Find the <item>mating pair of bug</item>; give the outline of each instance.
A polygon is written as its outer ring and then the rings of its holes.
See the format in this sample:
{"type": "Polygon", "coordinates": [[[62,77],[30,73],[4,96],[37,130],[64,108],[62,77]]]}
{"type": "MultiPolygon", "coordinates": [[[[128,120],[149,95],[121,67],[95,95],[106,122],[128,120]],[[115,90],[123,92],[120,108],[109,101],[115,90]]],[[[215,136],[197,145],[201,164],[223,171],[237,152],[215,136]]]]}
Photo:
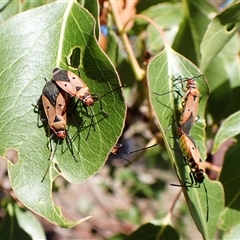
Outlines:
{"type": "MultiPolygon", "coordinates": [[[[182,186],[187,188],[190,187],[200,187],[200,184],[203,184],[206,195],[207,211],[206,221],[208,221],[209,210],[208,203],[207,191],[206,187],[204,183],[204,169],[203,171],[201,156],[198,148],[194,140],[190,135],[190,132],[194,124],[198,119],[198,111],[199,103],[202,97],[196,85],[196,81],[199,77],[203,77],[203,75],[199,75],[192,78],[185,78],[179,77],[173,80],[177,86],[180,82],[184,90],[183,83],[187,82],[186,83],[186,92],[184,96],[182,96],[179,90],[173,90],[170,92],[175,92],[180,95],[183,100],[182,105],[184,110],[181,112],[179,124],[180,125],[177,130],[178,134],[178,140],[179,148],[183,156],[185,163],[189,166],[191,170],[190,175],[191,182],[187,181],[182,185],[172,184],[170,185],[177,186],[182,186]]],[[[161,96],[165,94],[154,93],[159,96],[161,96]]]]}
{"type": "MultiPolygon", "coordinates": [[[[178,141],[179,143],[179,147],[187,163],[190,167],[194,175],[194,180],[199,184],[203,182],[204,178],[204,171],[201,166],[201,162],[202,162],[199,150],[196,145],[194,139],[190,136],[190,132],[193,125],[198,118],[198,108],[201,97],[200,93],[197,88],[197,87],[193,77],[192,79],[187,79],[187,91],[184,97],[183,106],[184,109],[181,115],[179,124],[178,133],[179,137],[178,141]]],[[[194,78],[199,78],[198,76],[194,78]]]]}
{"type": "MultiPolygon", "coordinates": [[[[51,140],[55,134],[58,140],[57,144],[58,146],[61,140],[66,139],[69,148],[75,161],[77,162],[73,151],[71,147],[71,140],[66,129],[67,125],[67,110],[70,98],[71,97],[76,97],[78,100],[77,105],[80,100],[82,102],[88,116],[92,119],[93,115],[92,116],[88,115],[87,107],[93,105],[95,101],[100,100],[100,107],[102,111],[102,107],[101,98],[113,91],[114,91],[122,87],[121,86],[107,93],[100,97],[95,94],[91,94],[88,87],[79,76],[69,71],[64,70],[59,68],[54,68],[52,75],[52,80],[46,83],[42,91],[41,99],[37,102],[39,107],[41,101],[48,123],[49,128],[54,132],[51,134],[50,139],[51,155],[52,153],[51,140]]],[[[49,169],[50,164],[42,180],[43,181],[49,169]]]]}
{"type": "Polygon", "coordinates": [[[88,86],[82,81],[80,77],[73,73],[56,67],[53,71],[53,76],[51,81],[47,82],[42,91],[42,103],[46,117],[47,117],[49,127],[53,132],[59,139],[63,139],[67,137],[66,124],[67,126],[67,108],[69,101],[69,95],[77,98],[82,102],[84,106],[92,106],[95,101],[98,100],[98,97],[90,93],[88,86]]]}
{"type": "MultiPolygon", "coordinates": [[[[191,79],[186,79],[178,78],[178,80],[187,81],[186,93],[183,97],[184,101],[183,102],[183,111],[180,118],[178,132],[179,137],[178,141],[179,143],[179,147],[186,163],[190,167],[191,171],[190,175],[191,179],[191,182],[185,182],[184,185],[186,187],[192,187],[196,183],[196,187],[200,187],[200,184],[203,184],[205,191],[206,195],[207,211],[206,221],[208,221],[209,209],[208,202],[207,191],[206,187],[204,183],[204,171],[202,166],[202,162],[199,150],[195,143],[194,139],[190,136],[190,132],[194,123],[198,118],[198,111],[199,103],[201,99],[201,95],[196,86],[195,79],[202,77],[202,74],[191,79]]],[[[177,186],[174,183],[173,185],[177,186]]]]}

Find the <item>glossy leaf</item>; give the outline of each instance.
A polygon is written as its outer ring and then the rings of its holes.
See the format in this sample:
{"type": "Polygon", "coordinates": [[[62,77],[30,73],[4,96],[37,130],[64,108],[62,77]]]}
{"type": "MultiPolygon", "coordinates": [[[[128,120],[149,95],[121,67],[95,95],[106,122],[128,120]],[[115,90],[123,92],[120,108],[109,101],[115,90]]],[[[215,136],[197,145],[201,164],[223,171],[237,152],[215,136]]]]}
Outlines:
{"type": "Polygon", "coordinates": [[[226,9],[212,19],[206,32],[203,39],[201,46],[201,51],[202,57],[200,65],[200,70],[205,71],[212,60],[231,38],[239,31],[240,25],[240,4],[239,2],[235,4],[226,9]]]}
{"type": "Polygon", "coordinates": [[[225,208],[220,217],[220,221],[219,228],[229,231],[234,226],[240,224],[240,191],[239,187],[240,175],[239,176],[240,166],[239,156],[240,146],[240,138],[238,135],[237,139],[238,141],[236,145],[228,150],[224,160],[224,164],[223,164],[221,173],[219,179],[221,181],[224,188],[225,196],[225,208]]]}
{"type": "Polygon", "coordinates": [[[9,203],[6,208],[6,213],[0,226],[0,239],[34,239],[46,239],[45,234],[42,227],[35,217],[34,217],[32,213],[28,212],[25,211],[21,209],[15,204],[9,203]]]}
{"type": "MultiPolygon", "coordinates": [[[[33,215],[30,211],[21,209],[18,205],[14,205],[14,209],[15,213],[19,226],[23,229],[30,235],[32,240],[37,239],[35,240],[42,239],[46,239],[44,230],[38,219],[37,219],[35,215],[33,215]]],[[[19,238],[17,235],[16,238],[19,238]]]]}
{"type": "Polygon", "coordinates": [[[210,17],[212,13],[216,12],[216,9],[207,1],[194,1],[188,0],[183,2],[184,6],[184,18],[180,26],[180,28],[176,37],[173,44],[173,49],[186,57],[194,63],[198,65],[200,61],[201,57],[200,52],[200,44],[210,21],[210,17]]]}
{"type": "Polygon", "coordinates": [[[0,6],[0,22],[2,22],[6,20],[12,16],[16,14],[30,9],[36,7],[43,5],[47,1],[42,0],[34,1],[30,0],[20,1],[15,1],[9,0],[7,1],[1,1],[0,6]]]}
{"type": "Polygon", "coordinates": [[[210,90],[211,94],[208,103],[208,113],[210,113],[215,123],[220,125],[221,121],[226,118],[231,114],[239,110],[238,101],[238,97],[240,93],[240,74],[238,54],[240,47],[239,43],[239,39],[236,34],[224,47],[218,54],[211,62],[205,72],[205,76],[207,77],[210,90]],[[221,111],[218,110],[220,109],[215,106],[221,106],[221,111]]]}
{"type": "MultiPolygon", "coordinates": [[[[49,164],[49,139],[50,133],[48,128],[40,127],[41,123],[37,114],[32,105],[39,99],[45,82],[44,78],[51,79],[53,67],[60,67],[77,73],[77,70],[68,67],[66,61],[77,46],[80,50],[80,71],[82,79],[89,87],[91,92],[101,96],[119,86],[119,80],[115,70],[109,60],[99,47],[94,35],[95,29],[95,22],[93,17],[75,1],[64,1],[50,4],[16,15],[1,25],[0,29],[1,39],[0,53],[4,60],[0,64],[1,85],[0,104],[0,137],[1,141],[0,154],[4,155],[7,148],[13,148],[18,151],[19,159],[18,163],[14,164],[9,161],[8,168],[10,181],[16,195],[28,208],[62,227],[70,227],[82,221],[71,222],[63,217],[60,208],[54,205],[51,192],[54,179],[59,175],[63,176],[68,182],[80,183],[98,171],[103,165],[110,151],[115,144],[121,132],[125,115],[125,106],[120,89],[105,96],[102,100],[103,109],[108,115],[101,113],[100,101],[96,102],[89,112],[94,114],[94,127],[90,118],[86,116],[85,109],[79,107],[75,113],[68,118],[68,130],[70,137],[74,136],[71,146],[78,162],[75,162],[65,140],[58,147],[54,156],[49,172],[46,176],[45,180],[41,183],[44,174],[49,164]],[[88,139],[85,139],[90,132],[88,139]]],[[[53,149],[57,145],[53,142],[53,149]]]]}
{"type": "Polygon", "coordinates": [[[222,239],[227,239],[225,240],[230,239],[238,239],[240,235],[240,224],[237,225],[233,227],[231,227],[231,231],[226,231],[222,239]]]}
{"type": "MultiPolygon", "coordinates": [[[[180,88],[182,84],[173,87],[172,77],[176,78],[180,76],[186,78],[186,77],[191,78],[195,76],[199,76],[202,73],[192,63],[168,47],[152,60],[148,67],[148,71],[149,93],[151,97],[151,102],[155,111],[167,150],[168,150],[169,156],[182,185],[187,181],[190,181],[189,176],[190,171],[188,166],[185,166],[183,158],[177,143],[177,129],[175,125],[178,125],[180,112],[177,110],[178,106],[182,101],[182,98],[178,96],[178,94],[170,92],[177,89],[181,91],[184,96],[185,89],[180,88]],[[157,96],[154,92],[161,94],[166,93],[161,96],[157,96]]],[[[209,221],[206,222],[207,207],[206,196],[203,186],[196,188],[183,188],[184,194],[193,218],[199,230],[205,239],[210,239],[214,236],[217,226],[217,219],[223,207],[223,191],[219,182],[210,181],[207,177],[204,181],[207,189],[207,195],[209,203],[209,221]]],[[[205,132],[205,122],[204,115],[205,107],[208,96],[208,87],[204,77],[199,77],[196,81],[197,86],[202,96],[202,98],[199,104],[199,109],[198,113],[199,117],[198,121],[194,124],[190,133],[200,150],[201,156],[203,160],[206,159],[205,132]]],[[[174,84],[176,85],[176,80],[174,84]]]]}
{"type": "Polygon", "coordinates": [[[180,239],[179,235],[173,227],[169,225],[160,225],[160,226],[152,224],[153,223],[149,223],[142,225],[142,226],[130,235],[125,238],[127,240],[152,240],[150,239],[163,240],[173,239],[177,240],[180,239]]]}
{"type": "MultiPolygon", "coordinates": [[[[173,42],[174,38],[177,33],[179,26],[183,16],[183,12],[182,3],[177,3],[173,4],[164,2],[166,3],[161,3],[151,7],[140,13],[148,17],[153,20],[156,24],[162,27],[166,36],[167,39],[170,44],[173,42]]],[[[157,53],[161,50],[162,50],[164,46],[161,38],[155,27],[150,24],[149,24],[147,28],[146,48],[152,53],[157,53]]],[[[145,19],[138,18],[140,19],[136,19],[136,24],[139,25],[148,24],[145,19]]]]}
{"type": "Polygon", "coordinates": [[[239,134],[240,132],[240,111],[237,112],[231,115],[226,119],[223,121],[215,137],[214,144],[213,148],[212,153],[215,153],[220,147],[222,143],[223,143],[227,140],[239,134]]]}

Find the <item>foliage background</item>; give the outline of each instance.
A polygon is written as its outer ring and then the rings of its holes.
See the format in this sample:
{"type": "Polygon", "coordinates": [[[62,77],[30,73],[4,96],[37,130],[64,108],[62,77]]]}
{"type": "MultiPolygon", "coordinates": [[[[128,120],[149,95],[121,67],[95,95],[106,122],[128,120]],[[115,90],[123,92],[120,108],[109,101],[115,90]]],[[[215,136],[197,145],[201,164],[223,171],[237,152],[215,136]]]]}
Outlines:
{"type": "MultiPolygon", "coordinates": [[[[100,37],[99,43],[117,70],[121,83],[127,85],[123,88],[125,101],[128,107],[122,135],[120,137],[121,119],[119,119],[119,128],[106,148],[95,170],[83,179],[89,178],[81,184],[69,184],[62,178],[58,178],[53,182],[56,176],[55,171],[49,181],[48,194],[51,199],[49,188],[54,190],[53,201],[61,208],[64,218],[76,221],[90,215],[94,215],[90,219],[70,229],[61,228],[24,208],[11,189],[5,170],[7,166],[6,159],[1,159],[1,218],[0,235],[6,238],[17,236],[26,239],[166,239],[174,238],[191,239],[235,239],[239,238],[239,168],[239,103],[238,105],[240,80],[239,67],[239,1],[233,2],[232,6],[207,1],[142,1],[110,1],[80,1],[81,5],[90,11],[97,23],[95,30],[96,38],[100,37]],[[195,124],[192,133],[201,150],[201,155],[207,158],[206,172],[212,181],[206,180],[210,205],[210,220],[207,224],[203,218],[198,223],[195,213],[191,215],[180,188],[170,186],[171,183],[178,183],[178,178],[182,179],[181,173],[177,176],[172,165],[175,166],[165,142],[175,143],[169,137],[165,137],[163,133],[169,123],[161,120],[161,110],[152,91],[165,92],[163,85],[172,72],[186,77],[192,74],[192,70],[204,73],[208,83],[210,92],[205,114],[203,109],[208,97],[206,92],[199,111],[200,121],[195,124]],[[110,155],[105,165],[100,169],[117,138],[122,147],[117,155],[110,155]],[[128,155],[123,153],[151,145],[157,141],[159,145],[144,152],[128,155]],[[162,57],[172,55],[167,62],[173,69],[169,72],[164,72],[162,57]],[[176,58],[186,69],[179,73],[176,69],[176,58]],[[122,32],[123,26],[131,17],[136,19],[126,25],[127,36],[122,32]],[[159,90],[153,88],[152,81],[159,78],[159,90]],[[163,29],[164,35],[160,34],[156,28],[155,23],[163,29]],[[216,200],[220,200],[219,204],[213,205],[216,200]],[[130,165],[123,158],[132,161],[130,165]],[[157,114],[157,121],[154,115],[154,109],[157,114]],[[152,61],[148,58],[156,56],[152,61]],[[164,131],[159,134],[159,128],[164,131]],[[93,177],[88,177],[97,171],[93,177]],[[98,6],[101,11],[98,15],[98,6]],[[101,29],[101,38],[98,30],[101,29]],[[199,67],[198,70],[192,63],[199,67]],[[213,218],[215,223],[212,228],[213,218]],[[185,60],[183,56],[192,62],[185,60]]],[[[10,32],[6,31],[5,25],[14,20],[9,17],[39,6],[46,7],[47,1],[10,1],[1,3],[1,22],[0,29],[7,40],[10,32]]],[[[10,79],[24,79],[21,75],[29,69],[25,67],[27,59],[19,63],[18,68],[14,65],[14,59],[6,59],[1,64],[1,79],[7,73],[10,79]]],[[[8,150],[7,142],[14,140],[8,128],[5,135],[1,133],[1,155],[14,162],[19,158],[16,151],[8,150]]],[[[48,62],[44,61],[45,67],[40,63],[43,69],[35,77],[42,79],[47,75],[49,79],[54,60],[50,60],[52,52],[48,52],[48,62]]],[[[0,99],[1,111],[1,130],[5,127],[7,112],[10,106],[5,96],[0,99]]],[[[10,56],[3,49],[18,49],[22,40],[16,37],[14,42],[2,40],[2,56],[10,56]]],[[[117,76],[108,61],[103,57],[109,66],[105,73],[106,81],[112,81],[110,89],[117,85],[117,76]]],[[[17,95],[20,90],[17,86],[2,80],[3,96],[8,91],[17,95]]],[[[111,98],[118,101],[115,106],[122,111],[124,109],[120,95],[114,92],[111,98]]],[[[84,148],[98,150],[98,140],[89,140],[84,148]]],[[[40,133],[44,136],[37,142],[45,148],[43,155],[48,155],[45,138],[46,134],[40,133]]],[[[191,199],[193,191],[197,196],[204,189],[191,189],[184,197],[191,199]]],[[[36,85],[36,95],[31,95],[30,104],[40,95],[42,86],[36,85]]],[[[17,136],[22,131],[17,120],[14,124],[10,121],[17,136]]],[[[205,203],[204,194],[200,203],[194,202],[192,207],[196,206],[198,211],[205,203]]],[[[41,178],[42,169],[46,169],[46,164],[42,159],[44,167],[40,167],[36,179],[41,178]]],[[[90,89],[97,91],[101,87],[91,84],[90,89]]],[[[90,69],[95,67],[93,60],[87,62],[90,69]]],[[[83,78],[89,76],[82,65],[83,78]]],[[[107,110],[110,115],[115,113],[110,105],[107,110]]],[[[99,124],[100,135],[105,125],[99,124]]],[[[22,23],[18,21],[11,28],[15,28],[22,23]]],[[[76,28],[70,28],[72,34],[76,34],[76,28]]],[[[60,66],[67,67],[61,58],[60,66]]],[[[94,45],[92,54],[99,46],[94,45]]],[[[20,142],[15,142],[17,151],[20,142]]],[[[175,135],[173,126],[170,134],[175,135]]],[[[99,50],[97,58],[103,53],[99,50]]],[[[67,160],[72,161],[70,154],[67,160]]],[[[47,39],[45,45],[50,46],[47,39]]],[[[103,89],[103,93],[107,92],[107,88],[103,89]]],[[[39,12],[46,13],[39,8],[39,12]]],[[[9,170],[11,179],[11,166],[9,170]]],[[[54,219],[56,225],[59,221],[54,219]]],[[[83,137],[85,133],[79,133],[83,137]]],[[[207,212],[203,210],[203,216],[207,212]]],[[[36,126],[35,121],[32,126],[36,126]]]]}

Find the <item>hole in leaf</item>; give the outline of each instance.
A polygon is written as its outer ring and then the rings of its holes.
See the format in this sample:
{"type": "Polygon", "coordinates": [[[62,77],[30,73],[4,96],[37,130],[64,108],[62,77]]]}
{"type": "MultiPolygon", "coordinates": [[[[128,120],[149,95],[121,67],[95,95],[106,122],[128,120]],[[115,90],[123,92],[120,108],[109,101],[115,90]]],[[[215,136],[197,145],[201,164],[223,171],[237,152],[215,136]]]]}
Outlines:
{"type": "Polygon", "coordinates": [[[78,67],[80,64],[80,59],[81,49],[77,47],[78,48],[74,48],[71,55],[69,59],[70,61],[69,63],[71,67],[75,68],[79,68],[78,67]]]}
{"type": "Polygon", "coordinates": [[[1,157],[0,158],[0,176],[1,182],[3,179],[5,175],[6,177],[7,173],[7,163],[6,159],[5,159],[1,157]]]}
{"type": "Polygon", "coordinates": [[[226,27],[227,31],[230,31],[228,32],[232,31],[235,26],[235,23],[229,23],[231,24],[227,24],[227,29],[226,27]]]}
{"type": "Polygon", "coordinates": [[[18,152],[14,149],[8,149],[6,152],[6,158],[12,162],[14,164],[18,162],[18,152]]]}
{"type": "Polygon", "coordinates": [[[58,172],[61,173],[61,169],[59,167],[57,163],[55,163],[55,167],[58,172]]]}
{"type": "Polygon", "coordinates": [[[19,160],[18,156],[18,152],[14,149],[8,149],[6,152],[6,158],[10,160],[13,164],[16,164],[18,161],[19,160]]]}

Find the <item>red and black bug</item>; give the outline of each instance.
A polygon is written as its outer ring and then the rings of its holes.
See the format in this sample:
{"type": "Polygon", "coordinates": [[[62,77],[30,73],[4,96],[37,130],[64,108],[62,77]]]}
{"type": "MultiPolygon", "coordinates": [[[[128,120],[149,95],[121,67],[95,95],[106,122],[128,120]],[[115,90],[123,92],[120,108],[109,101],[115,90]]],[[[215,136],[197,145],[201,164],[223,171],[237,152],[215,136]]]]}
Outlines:
{"type": "MultiPolygon", "coordinates": [[[[206,221],[208,221],[209,211],[209,207],[208,200],[207,191],[206,187],[204,183],[205,176],[204,175],[204,169],[202,161],[199,150],[196,145],[192,137],[187,134],[185,134],[179,127],[178,131],[179,137],[178,143],[179,141],[179,147],[186,163],[190,168],[191,169],[190,176],[191,182],[186,181],[184,184],[184,187],[192,187],[199,188],[201,184],[203,184],[206,195],[207,213],[206,217],[206,221]]],[[[170,184],[174,186],[180,186],[175,184],[170,184]]]]}
{"type": "Polygon", "coordinates": [[[68,103],[68,95],[64,91],[60,91],[59,89],[54,82],[50,81],[51,82],[47,82],[43,89],[41,98],[44,111],[48,121],[48,124],[50,128],[57,137],[57,138],[62,139],[66,138],[67,134],[66,130],[67,120],[67,115],[66,111],[68,103]]]}
{"type": "Polygon", "coordinates": [[[120,86],[114,89],[99,97],[97,94],[94,94],[90,93],[89,87],[87,85],[80,77],[70,71],[68,71],[58,68],[54,68],[53,71],[53,76],[52,81],[54,81],[60,88],[66,92],[71,96],[77,98],[83,103],[84,107],[88,106],[92,106],[95,102],[99,100],[100,102],[100,108],[102,111],[102,103],[101,99],[107,95],[108,94],[121,88],[123,87],[121,86],[120,86]]]}
{"type": "Polygon", "coordinates": [[[178,85],[180,80],[180,82],[184,91],[185,87],[183,85],[186,81],[187,83],[186,88],[186,92],[184,96],[182,95],[180,90],[179,89],[175,89],[166,93],[161,94],[154,92],[155,95],[162,96],[168,94],[172,92],[175,92],[183,99],[182,104],[183,110],[181,114],[179,123],[183,132],[187,134],[189,134],[192,127],[195,122],[198,118],[198,109],[200,100],[202,96],[197,88],[195,81],[195,79],[196,79],[204,75],[200,75],[192,78],[185,78],[179,77],[173,80],[175,82],[174,86],[178,85]]]}
{"type": "Polygon", "coordinates": [[[185,134],[189,134],[192,127],[198,117],[198,112],[199,102],[201,98],[201,95],[197,88],[196,84],[193,79],[188,79],[187,82],[187,91],[184,97],[183,107],[184,109],[182,115],[181,113],[180,121],[181,129],[185,134]]]}
{"type": "Polygon", "coordinates": [[[52,79],[60,88],[73,97],[77,98],[81,101],[87,106],[92,106],[95,101],[98,100],[98,97],[90,93],[90,91],[88,87],[85,83],[80,77],[73,73],[59,68],[54,68],[53,73],[53,79],[52,79]]]}
{"type": "MultiPolygon", "coordinates": [[[[57,149],[57,147],[63,139],[66,139],[67,144],[69,149],[70,150],[75,161],[78,162],[75,156],[71,145],[72,141],[69,136],[67,129],[66,130],[67,124],[67,110],[69,97],[67,93],[59,88],[53,81],[48,81],[45,85],[42,91],[41,100],[41,104],[43,108],[48,122],[49,127],[53,132],[50,137],[50,149],[51,155],[50,153],[49,160],[52,157],[57,149]],[[56,147],[54,151],[52,149],[52,140],[55,136],[57,140],[56,147]]],[[[50,163],[41,181],[43,182],[49,169],[50,163]]],[[[38,106],[40,105],[40,101],[39,99],[38,106]]]]}

